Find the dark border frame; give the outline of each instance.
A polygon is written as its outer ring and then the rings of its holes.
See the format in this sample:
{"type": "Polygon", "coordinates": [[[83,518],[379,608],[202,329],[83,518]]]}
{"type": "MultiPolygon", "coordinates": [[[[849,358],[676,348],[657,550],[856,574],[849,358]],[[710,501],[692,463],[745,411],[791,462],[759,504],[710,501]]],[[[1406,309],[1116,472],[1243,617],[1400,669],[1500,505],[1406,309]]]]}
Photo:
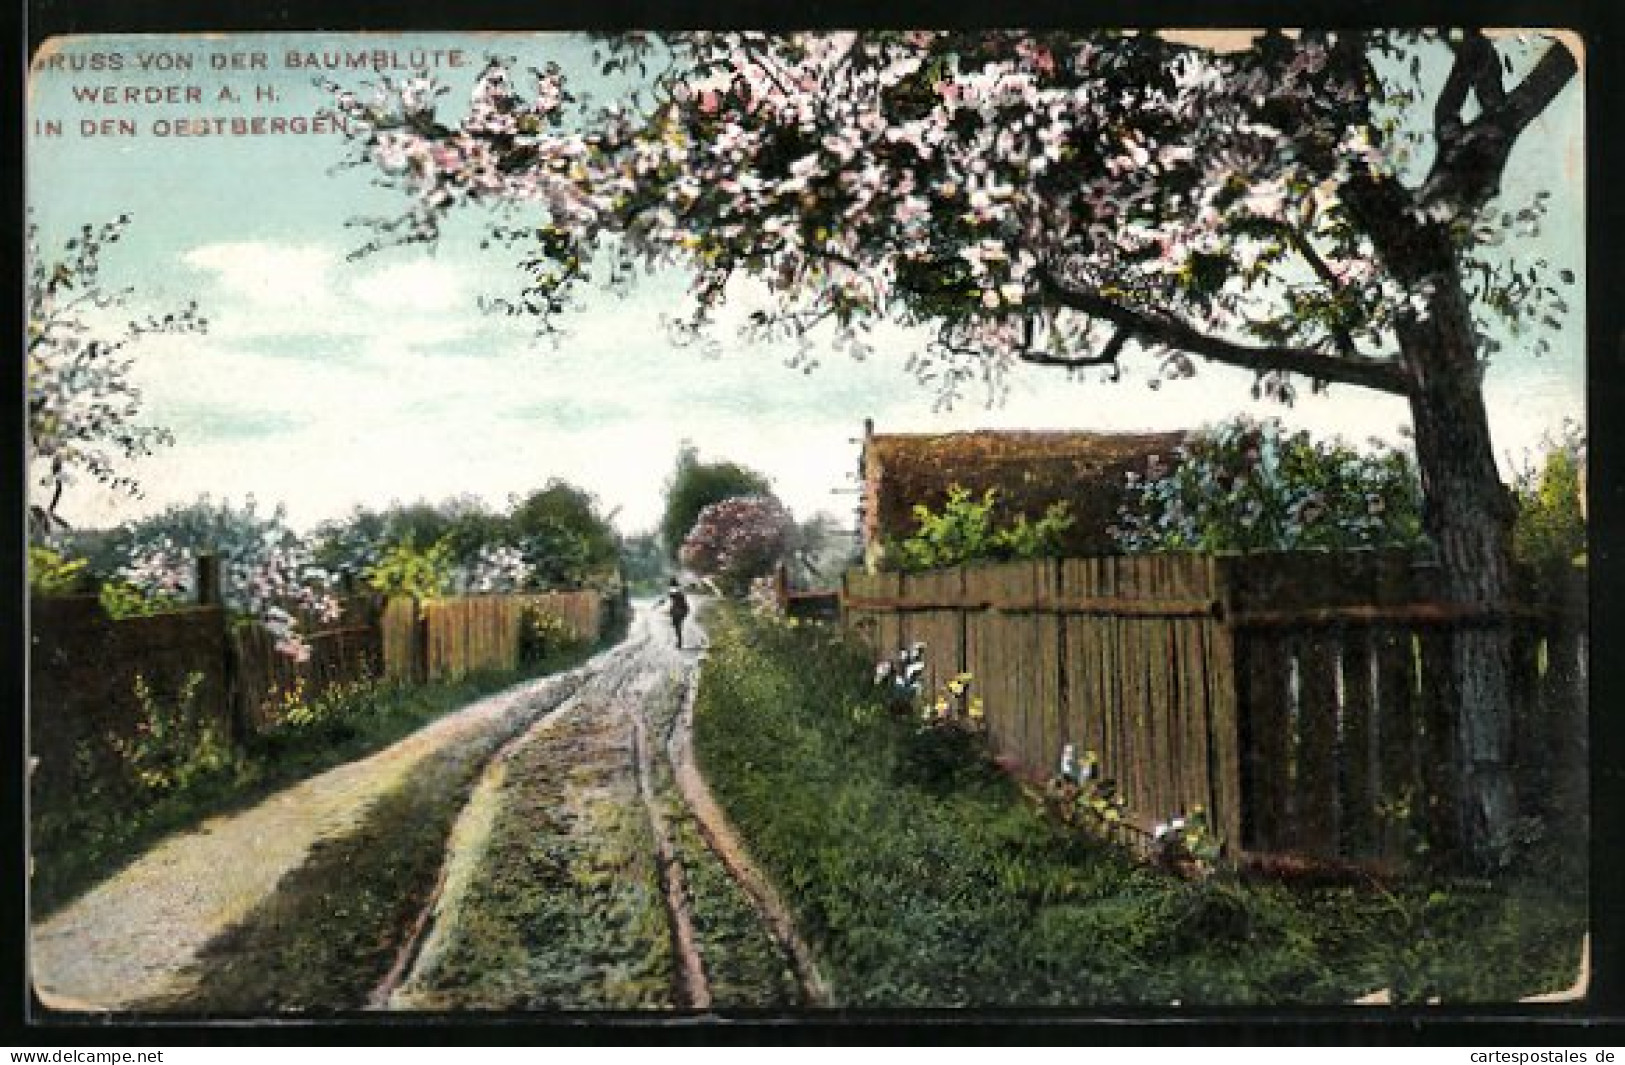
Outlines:
{"type": "MultiPolygon", "coordinates": [[[[955,1011],[811,1014],[793,1018],[755,1017],[721,1023],[639,1016],[367,1016],[219,1023],[148,1020],[77,1022],[29,1020],[25,954],[23,759],[0,758],[8,843],[0,851],[0,912],[8,916],[0,942],[0,1030],[10,1045],[239,1045],[356,1043],[370,1045],[582,1045],[642,1042],[686,1044],[1167,1044],[1617,1045],[1625,1035],[1625,905],[1617,898],[1625,873],[1625,795],[1625,671],[1595,653],[1591,696],[1593,973],[1589,1001],[1577,1006],[1479,1009],[1246,1009],[1173,1016],[1140,1010],[1084,1014],[955,1011]]],[[[1625,114],[1620,42],[1625,27],[1612,0],[1420,0],[1398,8],[1368,0],[1224,0],[1158,0],[1111,11],[1066,0],[1029,0],[1004,8],[907,0],[884,8],[852,0],[790,5],[763,0],[605,0],[568,6],[466,0],[454,6],[384,0],[285,0],[265,5],[239,0],[28,0],[14,13],[19,76],[6,84],[10,159],[21,160],[25,144],[22,83],[35,46],[48,36],[92,32],[601,29],[718,26],[781,28],[880,25],[1167,26],[1349,25],[1414,26],[1449,24],[1556,26],[1577,30],[1586,41],[1588,417],[1593,474],[1590,480],[1592,647],[1613,648],[1621,635],[1622,551],[1612,543],[1625,509],[1624,423],[1611,419],[1625,404],[1625,261],[1612,239],[1625,232],[1625,203],[1607,179],[1625,171],[1618,115],[1625,114]]],[[[21,752],[26,702],[25,441],[23,362],[12,344],[1,359],[20,402],[0,405],[0,430],[19,446],[0,480],[11,521],[0,524],[0,557],[11,558],[0,615],[0,705],[6,708],[0,750],[21,752]]],[[[5,234],[20,264],[25,224],[21,166],[3,170],[11,195],[5,234]]],[[[20,294],[10,305],[16,338],[22,333],[20,294]]]]}

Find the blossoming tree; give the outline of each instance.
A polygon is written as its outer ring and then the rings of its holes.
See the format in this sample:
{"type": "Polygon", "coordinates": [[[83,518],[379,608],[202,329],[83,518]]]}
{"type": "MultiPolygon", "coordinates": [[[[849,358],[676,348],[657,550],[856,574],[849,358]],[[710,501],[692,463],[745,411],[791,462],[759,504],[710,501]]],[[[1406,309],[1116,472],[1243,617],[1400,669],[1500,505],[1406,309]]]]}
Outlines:
{"type": "Polygon", "coordinates": [[[132,292],[106,287],[101,277],[102,257],[120,238],[130,219],[122,217],[100,226],[87,225],[65,241],[59,257],[47,257],[40,247],[38,227],[31,222],[28,228],[27,334],[30,474],[32,487],[45,493],[43,502],[32,503],[30,512],[35,535],[50,536],[67,525],[57,512],[66,488],[82,475],[116,490],[139,494],[138,482],[120,467],[123,462],[144,456],[172,441],[167,429],[140,424],[141,395],[130,379],[131,360],[123,350],[145,335],[158,332],[200,331],[207,325],[194,304],[163,316],[148,315],[117,322],[132,292]]]}
{"type": "Polygon", "coordinates": [[[125,560],[114,575],[146,596],[161,601],[194,600],[197,554],[211,552],[221,558],[224,597],[228,607],[263,624],[276,638],[277,651],[297,660],[308,660],[311,651],[301,632],[301,616],[320,623],[337,621],[343,606],[333,594],[331,576],[315,564],[309,546],[287,526],[282,507],[260,515],[251,496],[238,508],[225,499],[216,504],[206,496],[189,505],[175,505],[158,514],[127,523],[116,532],[116,552],[125,560]]]}
{"type": "MultiPolygon", "coordinates": [[[[1231,51],[1173,35],[923,31],[859,34],[702,33],[611,41],[611,67],[660,53],[669,61],[649,100],[573,120],[560,70],[539,70],[528,93],[500,63],[479,77],[467,115],[449,126],[437,119],[438,88],[423,79],[382,86],[367,99],[337,88],[337,104],[357,132],[361,158],[411,194],[408,214],[381,226],[380,241],[433,240],[446,212],[466,202],[525,206],[528,286],[512,306],[552,322],[571,286],[607,264],[613,282],[643,265],[681,263],[694,272],[694,330],[708,324],[736,276],[767,281],[777,301],[750,323],[763,336],[802,335],[826,323],[841,344],[862,350],[864,328],[880,315],[935,327],[931,352],[913,356],[922,374],[950,394],[974,379],[996,385],[1015,364],[1115,370],[1126,357],[1153,358],[1163,374],[1188,375],[1203,360],[1254,372],[1257,391],[1291,401],[1303,383],[1369,388],[1409,400],[1429,523],[1454,598],[1493,617],[1510,596],[1510,500],[1497,472],[1481,387],[1494,317],[1555,322],[1566,306],[1551,271],[1493,249],[1504,232],[1538,224],[1548,196],[1515,206],[1497,200],[1511,148],[1577,74],[1576,57],[1557,39],[1498,40],[1479,32],[1266,33],[1231,51]]],[[[1492,624],[1459,635],[1452,649],[1468,842],[1483,855],[1511,820],[1509,635],[1492,624]]]]}
{"type": "Polygon", "coordinates": [[[743,590],[752,578],[765,575],[785,556],[789,547],[793,521],[778,499],[760,495],[734,497],[710,504],[702,509],[679,551],[679,561],[695,572],[720,579],[727,588],[736,592],[743,590]]]}

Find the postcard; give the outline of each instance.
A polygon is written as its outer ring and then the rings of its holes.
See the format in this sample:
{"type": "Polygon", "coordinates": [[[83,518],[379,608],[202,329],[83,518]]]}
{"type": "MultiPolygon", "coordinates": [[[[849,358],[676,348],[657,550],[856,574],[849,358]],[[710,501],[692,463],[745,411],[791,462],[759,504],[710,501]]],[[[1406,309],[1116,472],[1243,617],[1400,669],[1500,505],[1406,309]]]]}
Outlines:
{"type": "Polygon", "coordinates": [[[1538,1010],[1584,1000],[1589,980],[1584,41],[1565,30],[936,30],[865,31],[111,33],[48,37],[30,57],[26,120],[29,485],[29,975],[35,1020],[443,1016],[755,1018],[872,1010],[1125,1012],[1344,1006],[1538,1010]]]}

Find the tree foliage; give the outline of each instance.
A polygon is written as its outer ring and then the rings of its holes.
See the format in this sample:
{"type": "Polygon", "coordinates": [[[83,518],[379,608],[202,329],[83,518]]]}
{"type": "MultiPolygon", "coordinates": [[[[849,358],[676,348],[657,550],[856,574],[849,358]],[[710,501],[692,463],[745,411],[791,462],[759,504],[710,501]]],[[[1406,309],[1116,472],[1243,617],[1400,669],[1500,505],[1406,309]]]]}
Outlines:
{"type": "Polygon", "coordinates": [[[793,521],[780,502],[770,496],[757,495],[732,497],[704,506],[680,550],[680,559],[685,566],[703,575],[716,578],[732,594],[743,594],[751,579],[768,574],[784,558],[789,545],[793,521]]]}
{"type": "Polygon", "coordinates": [[[358,507],[344,519],[320,523],[315,530],[315,557],[346,580],[371,583],[380,566],[390,567],[413,555],[435,549],[444,569],[444,581],[429,581],[434,596],[453,592],[488,592],[614,584],[619,547],[617,533],[591,493],[557,478],[538,489],[510,500],[507,510],[496,512],[475,497],[455,497],[438,503],[395,504],[380,510],[358,507]]]}
{"type": "Polygon", "coordinates": [[[596,498],[589,492],[555,478],[540,489],[514,502],[507,520],[513,542],[533,570],[535,583],[550,587],[578,586],[595,578],[602,579],[615,573],[619,555],[618,537],[608,518],[600,513],[596,498]]]}
{"type": "Polygon", "coordinates": [[[653,531],[631,535],[623,540],[621,554],[623,574],[632,593],[638,595],[654,595],[658,593],[670,569],[670,561],[661,546],[658,534],[653,531]]]}
{"type": "Polygon", "coordinates": [[[1586,439],[1579,427],[1569,424],[1561,436],[1547,441],[1546,454],[1538,467],[1528,466],[1518,473],[1513,486],[1518,512],[1514,530],[1514,549],[1519,560],[1548,569],[1564,569],[1587,554],[1587,534],[1584,507],[1583,473],[1586,462],[1586,439]]]}
{"type": "Polygon", "coordinates": [[[173,442],[167,429],[142,423],[142,397],[131,376],[132,358],[125,349],[145,336],[156,333],[202,331],[207,325],[194,304],[168,314],[134,316],[119,324],[133,292],[108,288],[102,281],[102,259],[121,238],[129,220],[124,216],[98,227],[87,224],[65,242],[58,256],[47,258],[40,246],[38,226],[30,221],[27,246],[27,353],[30,479],[44,500],[30,505],[34,534],[48,537],[67,526],[57,511],[66,489],[82,478],[139,496],[140,486],[125,464],[173,442]]]}
{"type": "Polygon", "coordinates": [[[92,570],[103,579],[102,601],[112,612],[141,613],[197,599],[197,556],[215,554],[221,562],[222,593],[228,607],[263,624],[277,636],[280,652],[301,659],[310,653],[301,635],[301,617],[319,622],[336,620],[341,610],[330,574],[316,563],[307,543],[288,526],[282,506],[262,514],[252,495],[240,505],[203,496],[190,504],[176,505],[89,540],[94,548],[86,552],[92,570]]]}
{"type": "Polygon", "coordinates": [[[1364,452],[1337,441],[1316,440],[1308,431],[1286,432],[1278,421],[1239,418],[1194,434],[1170,461],[1154,460],[1143,473],[1129,474],[1129,499],[1112,534],[1123,550],[1133,553],[1169,551],[1236,552],[1381,548],[1411,549],[1425,544],[1420,483],[1413,463],[1405,453],[1374,440],[1364,452]]]}
{"type": "Polygon", "coordinates": [[[1002,528],[995,525],[993,514],[998,490],[988,489],[978,501],[966,487],[951,485],[942,513],[934,513],[925,505],[916,504],[911,511],[919,529],[897,544],[895,550],[886,552],[905,572],[956,566],[975,561],[1032,558],[1056,553],[1062,533],[1074,523],[1065,500],[1050,504],[1043,516],[1033,522],[1023,513],[1002,528]]]}
{"type": "Polygon", "coordinates": [[[28,577],[30,594],[50,597],[71,595],[85,591],[89,577],[87,559],[71,557],[53,549],[37,545],[30,545],[28,555],[28,577]]]}
{"type": "Polygon", "coordinates": [[[805,587],[827,587],[838,582],[841,572],[861,560],[861,550],[857,536],[832,513],[819,512],[806,519],[794,521],[786,551],[790,579],[794,585],[805,587]]]}
{"type": "Polygon", "coordinates": [[[701,462],[696,448],[686,443],[678,452],[674,470],[666,486],[665,505],[660,525],[660,540],[675,557],[706,506],[734,497],[771,495],[771,484],[766,476],[730,461],[701,462]]]}
{"type": "Polygon", "coordinates": [[[431,600],[442,596],[449,590],[452,580],[450,550],[447,540],[443,539],[421,548],[409,536],[402,541],[389,545],[378,560],[366,570],[367,585],[388,596],[407,596],[422,600],[431,600]]]}
{"type": "MultiPolygon", "coordinates": [[[[519,308],[550,318],[606,250],[612,282],[630,277],[636,263],[682,262],[696,273],[694,329],[706,324],[738,274],[768,280],[779,302],[752,322],[757,333],[797,335],[828,321],[856,348],[873,314],[938,324],[937,343],[920,372],[945,389],[1003,373],[1013,362],[1115,366],[1126,350],[1145,349],[1167,374],[1190,374],[1195,356],[1257,371],[1260,390],[1291,398],[1294,375],[1405,393],[1415,382],[1396,349],[1401,324],[1423,314],[1443,279],[1411,276],[1416,264],[1396,262],[1387,227],[1418,226],[1443,239],[1477,312],[1535,323],[1567,311],[1549,263],[1516,264],[1499,245],[1504,234],[1538,228],[1548,197],[1492,207],[1509,147],[1576,70],[1568,48],[1461,33],[1264,33],[1248,48],[1223,53],[1156,35],[925,31],[821,34],[699,33],[670,35],[660,43],[672,66],[644,108],[573,113],[558,69],[539,72],[528,95],[500,62],[483,72],[462,120],[442,123],[436,85],[420,78],[364,98],[337,88],[339,107],[357,129],[360,159],[412,194],[410,215],[385,227],[381,240],[434,240],[446,212],[469,202],[525,203],[538,214],[519,308]],[[1431,163],[1410,112],[1432,88],[1437,101],[1431,163]],[[1423,71],[1448,66],[1442,87],[1423,71]],[[1509,88],[1502,79],[1513,68],[1527,75],[1509,88]]],[[[620,57],[656,47],[637,35],[605,42],[620,57]]]]}

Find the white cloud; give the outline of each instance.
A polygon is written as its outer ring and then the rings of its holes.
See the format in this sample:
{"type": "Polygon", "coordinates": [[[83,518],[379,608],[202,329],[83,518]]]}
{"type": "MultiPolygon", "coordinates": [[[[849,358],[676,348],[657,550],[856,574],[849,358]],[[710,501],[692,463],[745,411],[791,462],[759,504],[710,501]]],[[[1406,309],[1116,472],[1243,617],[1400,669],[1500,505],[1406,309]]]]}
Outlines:
{"type": "Polygon", "coordinates": [[[469,312],[474,304],[466,289],[464,271],[447,264],[426,259],[393,264],[369,271],[350,283],[350,289],[365,307],[378,311],[420,314],[442,312],[469,312]]]}
{"type": "Polygon", "coordinates": [[[215,282],[225,293],[241,298],[257,310],[311,309],[329,304],[332,297],[331,272],[339,257],[332,249],[318,245],[288,245],[271,242],[237,242],[203,245],[187,253],[182,261],[195,268],[216,274],[215,282]]]}

